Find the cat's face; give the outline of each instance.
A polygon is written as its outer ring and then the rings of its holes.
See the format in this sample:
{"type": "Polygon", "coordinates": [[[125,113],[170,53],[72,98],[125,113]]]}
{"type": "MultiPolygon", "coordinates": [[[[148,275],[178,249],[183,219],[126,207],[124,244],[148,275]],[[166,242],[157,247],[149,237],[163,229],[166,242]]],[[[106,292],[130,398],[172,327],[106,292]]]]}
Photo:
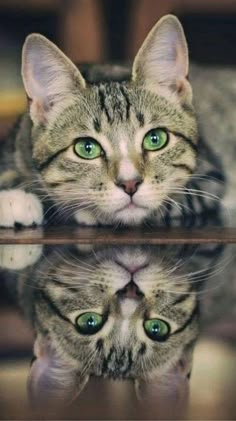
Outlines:
{"type": "Polygon", "coordinates": [[[46,384],[44,377],[49,378],[49,384],[64,382],[78,391],[82,388],[91,375],[120,379],[147,380],[159,379],[177,365],[187,349],[192,347],[197,335],[198,325],[197,299],[183,270],[183,266],[166,250],[162,251],[157,248],[125,248],[120,250],[114,248],[101,250],[89,255],[54,254],[34,276],[36,285],[34,303],[35,311],[34,322],[38,335],[35,351],[38,358],[33,375],[33,384],[37,383],[46,384]]]}
{"type": "Polygon", "coordinates": [[[25,44],[23,59],[23,77],[27,93],[31,100],[30,112],[33,123],[32,137],[33,143],[33,158],[40,173],[45,189],[65,215],[73,215],[77,221],[87,224],[109,223],[139,224],[152,215],[162,216],[176,195],[177,201],[195,167],[196,161],[196,141],[197,137],[196,122],[191,102],[191,88],[186,78],[188,71],[187,47],[181,27],[175,18],[167,17],[158,24],[149,35],[135,59],[131,78],[129,82],[111,82],[92,84],[87,83],[75,67],[56,47],[39,35],[31,35],[25,44]]]}

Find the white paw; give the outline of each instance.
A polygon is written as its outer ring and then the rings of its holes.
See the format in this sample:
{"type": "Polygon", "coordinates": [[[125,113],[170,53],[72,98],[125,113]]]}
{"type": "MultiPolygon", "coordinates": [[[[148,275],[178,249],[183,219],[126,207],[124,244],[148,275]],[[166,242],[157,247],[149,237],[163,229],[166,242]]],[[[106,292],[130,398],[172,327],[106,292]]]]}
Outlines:
{"type": "Polygon", "coordinates": [[[43,248],[43,245],[0,245],[0,268],[4,269],[19,270],[23,269],[37,262],[41,256],[43,248]]]}
{"type": "Polygon", "coordinates": [[[42,224],[43,218],[43,210],[42,205],[36,195],[17,189],[10,190],[6,190],[0,191],[0,227],[14,227],[16,223],[25,226],[39,225],[42,224]]]}
{"type": "Polygon", "coordinates": [[[97,225],[97,220],[93,214],[92,213],[92,212],[85,210],[80,210],[76,212],[74,216],[76,221],[80,224],[82,225],[89,226],[93,226],[97,225]]]}

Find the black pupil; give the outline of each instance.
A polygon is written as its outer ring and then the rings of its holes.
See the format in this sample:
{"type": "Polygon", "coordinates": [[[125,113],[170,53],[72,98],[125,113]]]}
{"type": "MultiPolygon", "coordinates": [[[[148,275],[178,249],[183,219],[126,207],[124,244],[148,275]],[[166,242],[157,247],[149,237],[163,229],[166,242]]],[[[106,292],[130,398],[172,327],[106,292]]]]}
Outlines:
{"type": "Polygon", "coordinates": [[[96,326],[95,320],[94,317],[91,316],[87,321],[87,324],[88,328],[92,328],[96,326]]]}
{"type": "Polygon", "coordinates": [[[153,144],[158,144],[159,142],[159,137],[155,132],[151,134],[151,139],[153,144]]]}
{"type": "Polygon", "coordinates": [[[160,333],[160,327],[158,323],[154,323],[156,324],[153,324],[152,329],[152,334],[155,334],[153,335],[158,334],[160,333]]]}
{"type": "Polygon", "coordinates": [[[85,149],[88,154],[91,154],[93,147],[92,143],[90,142],[86,142],[85,145],[85,149]]]}

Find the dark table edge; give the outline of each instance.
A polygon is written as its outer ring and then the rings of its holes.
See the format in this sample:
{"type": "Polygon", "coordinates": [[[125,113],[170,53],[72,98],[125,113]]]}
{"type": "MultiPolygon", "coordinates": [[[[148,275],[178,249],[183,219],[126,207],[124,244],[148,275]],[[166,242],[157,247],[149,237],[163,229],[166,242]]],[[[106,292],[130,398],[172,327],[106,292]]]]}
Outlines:
{"type": "Polygon", "coordinates": [[[0,229],[0,244],[46,244],[50,245],[69,244],[102,244],[133,245],[148,244],[152,245],[169,244],[205,244],[209,243],[220,244],[236,243],[236,228],[226,227],[222,228],[216,227],[193,229],[172,228],[170,229],[159,228],[151,229],[126,229],[114,230],[110,228],[71,227],[49,227],[47,228],[40,228],[16,230],[12,229],[0,229]]]}

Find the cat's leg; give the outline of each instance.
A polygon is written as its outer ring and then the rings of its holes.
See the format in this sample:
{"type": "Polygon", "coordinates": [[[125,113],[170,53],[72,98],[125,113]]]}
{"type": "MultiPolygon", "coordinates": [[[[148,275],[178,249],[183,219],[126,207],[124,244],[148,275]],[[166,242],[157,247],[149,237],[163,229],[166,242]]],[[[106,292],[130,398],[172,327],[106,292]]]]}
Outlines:
{"type": "Polygon", "coordinates": [[[28,226],[41,225],[43,221],[43,208],[42,204],[39,199],[35,194],[25,192],[24,190],[15,188],[15,189],[4,190],[0,191],[0,227],[14,227],[19,225],[22,226],[28,226]]]}

